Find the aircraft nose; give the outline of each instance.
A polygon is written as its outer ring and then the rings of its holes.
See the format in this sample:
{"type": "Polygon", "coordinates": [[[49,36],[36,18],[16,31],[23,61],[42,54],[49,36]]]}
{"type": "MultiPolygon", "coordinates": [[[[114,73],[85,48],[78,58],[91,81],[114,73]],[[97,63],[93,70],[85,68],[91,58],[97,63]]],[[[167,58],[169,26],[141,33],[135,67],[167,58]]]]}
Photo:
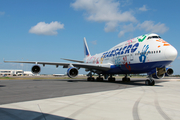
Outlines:
{"type": "Polygon", "coordinates": [[[165,51],[165,55],[166,59],[173,61],[176,59],[177,55],[178,54],[176,49],[172,46],[170,46],[166,48],[165,51]]]}

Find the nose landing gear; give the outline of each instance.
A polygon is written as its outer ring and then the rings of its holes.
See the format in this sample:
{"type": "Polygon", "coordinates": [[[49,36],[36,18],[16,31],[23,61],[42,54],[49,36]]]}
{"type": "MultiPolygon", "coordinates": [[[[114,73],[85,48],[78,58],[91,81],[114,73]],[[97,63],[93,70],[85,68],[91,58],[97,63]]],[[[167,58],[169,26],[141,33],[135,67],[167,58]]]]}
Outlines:
{"type": "Polygon", "coordinates": [[[149,79],[148,78],[145,82],[146,85],[150,85],[151,86],[155,85],[155,82],[152,78],[152,74],[151,76],[150,74],[149,79]]]}

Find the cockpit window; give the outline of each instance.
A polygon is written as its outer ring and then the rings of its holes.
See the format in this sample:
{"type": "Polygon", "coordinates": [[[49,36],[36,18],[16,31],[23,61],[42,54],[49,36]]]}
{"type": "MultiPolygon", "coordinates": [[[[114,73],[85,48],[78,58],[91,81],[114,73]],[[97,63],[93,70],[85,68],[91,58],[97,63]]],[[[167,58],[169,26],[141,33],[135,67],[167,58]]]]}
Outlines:
{"type": "Polygon", "coordinates": [[[162,38],[159,36],[149,36],[148,39],[157,38],[162,38]]]}

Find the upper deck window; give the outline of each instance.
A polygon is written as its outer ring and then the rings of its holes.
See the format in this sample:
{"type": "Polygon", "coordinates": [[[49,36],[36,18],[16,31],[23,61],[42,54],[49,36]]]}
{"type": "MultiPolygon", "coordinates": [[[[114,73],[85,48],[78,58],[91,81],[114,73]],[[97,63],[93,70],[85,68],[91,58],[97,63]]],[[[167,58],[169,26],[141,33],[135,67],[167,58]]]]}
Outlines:
{"type": "Polygon", "coordinates": [[[159,36],[149,36],[148,39],[157,38],[162,38],[159,36]]]}

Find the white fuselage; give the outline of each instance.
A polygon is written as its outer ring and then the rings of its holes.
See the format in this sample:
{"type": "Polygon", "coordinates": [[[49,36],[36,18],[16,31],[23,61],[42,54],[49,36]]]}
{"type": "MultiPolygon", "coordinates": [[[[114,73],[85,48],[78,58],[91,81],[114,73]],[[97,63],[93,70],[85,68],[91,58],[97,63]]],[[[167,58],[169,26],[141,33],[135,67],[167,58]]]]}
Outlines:
{"type": "Polygon", "coordinates": [[[118,74],[120,74],[126,71],[126,72],[129,71],[129,73],[136,73],[136,69],[138,74],[139,73],[144,73],[149,71],[157,67],[164,67],[171,63],[176,58],[177,54],[177,50],[171,45],[162,39],[156,34],[145,34],[147,35],[140,36],[130,40],[123,42],[119,44],[107,51],[102,53],[91,56],[89,56],[84,59],[85,63],[98,64],[110,64],[112,67],[117,69],[112,72],[118,74]],[[141,66],[141,69],[136,68],[141,66]],[[155,65],[154,67],[152,66],[155,65]]]}

